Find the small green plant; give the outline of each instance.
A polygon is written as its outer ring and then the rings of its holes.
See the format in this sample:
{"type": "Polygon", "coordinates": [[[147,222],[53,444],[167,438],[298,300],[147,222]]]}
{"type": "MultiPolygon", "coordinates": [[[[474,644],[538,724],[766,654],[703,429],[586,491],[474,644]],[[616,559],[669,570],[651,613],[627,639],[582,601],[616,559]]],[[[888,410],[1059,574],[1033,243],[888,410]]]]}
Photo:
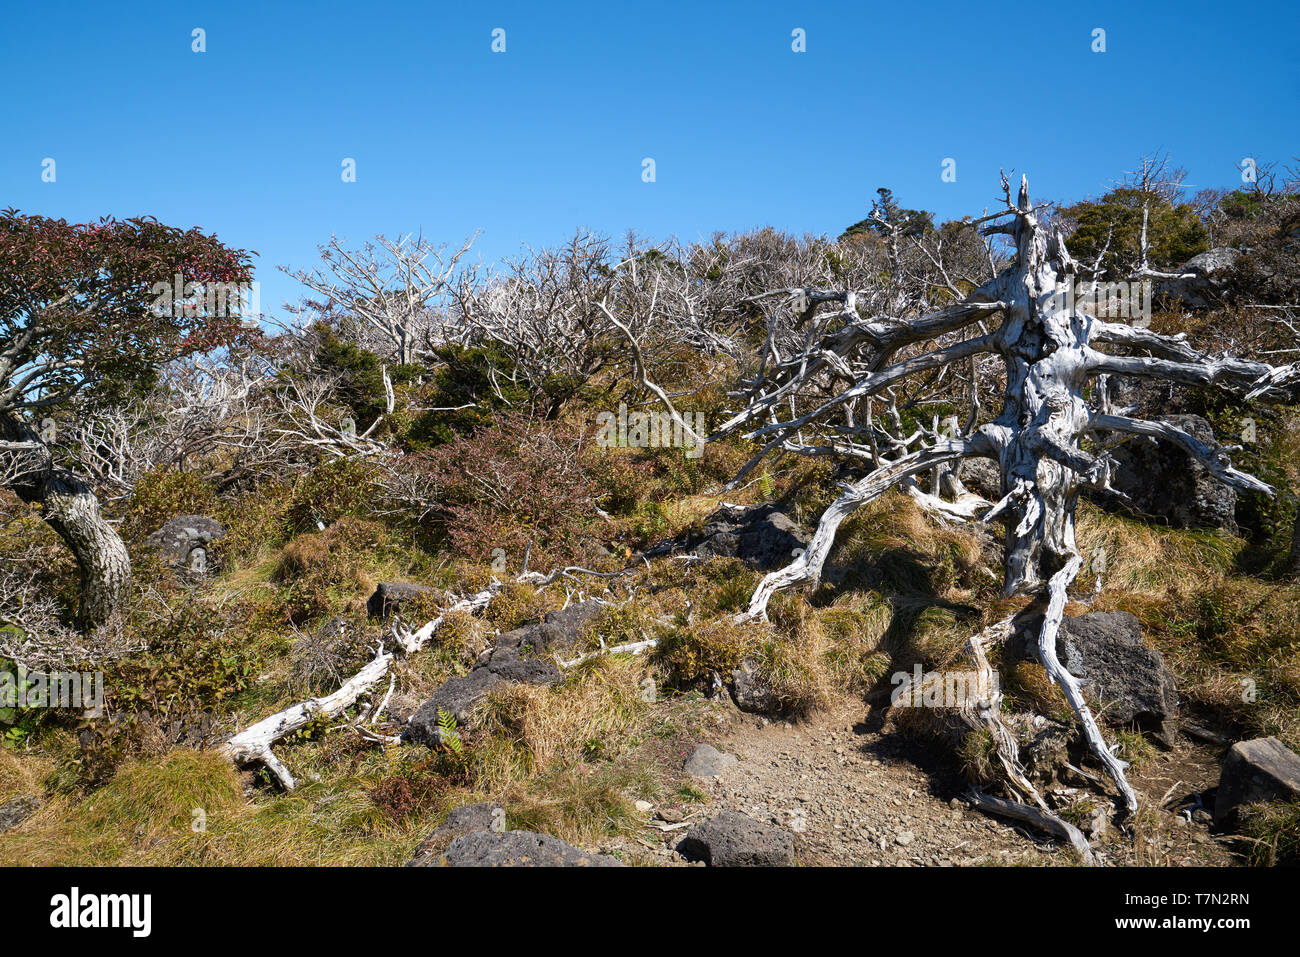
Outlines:
{"type": "Polygon", "coordinates": [[[463,757],[465,749],[458,728],[456,717],[440,708],[438,712],[437,724],[438,732],[437,736],[440,747],[444,748],[452,754],[458,757],[463,757]]]}
{"type": "Polygon", "coordinates": [[[996,747],[993,737],[987,730],[970,731],[963,737],[959,752],[963,771],[969,783],[985,788],[997,780],[996,761],[996,747]]]}
{"type": "Polygon", "coordinates": [[[332,719],[324,714],[320,714],[310,720],[307,724],[285,736],[285,743],[290,744],[304,743],[317,740],[324,737],[330,726],[332,719]]]}
{"type": "Polygon", "coordinates": [[[1122,759],[1135,766],[1139,766],[1149,761],[1155,755],[1155,748],[1141,732],[1127,729],[1117,729],[1115,733],[1116,745],[1116,752],[1122,759]]]}
{"type": "Polygon", "coordinates": [[[689,803],[696,804],[707,803],[710,798],[709,793],[688,782],[681,785],[675,793],[674,796],[679,803],[689,803]]]}
{"type": "MultiPolygon", "coordinates": [[[[0,746],[11,749],[20,745],[38,728],[44,709],[15,706],[16,707],[0,707],[0,727],[3,731],[0,741],[0,746]]],[[[11,662],[0,662],[0,673],[10,672],[11,662]]],[[[30,687],[32,683],[24,678],[22,682],[22,688],[30,687]]]]}

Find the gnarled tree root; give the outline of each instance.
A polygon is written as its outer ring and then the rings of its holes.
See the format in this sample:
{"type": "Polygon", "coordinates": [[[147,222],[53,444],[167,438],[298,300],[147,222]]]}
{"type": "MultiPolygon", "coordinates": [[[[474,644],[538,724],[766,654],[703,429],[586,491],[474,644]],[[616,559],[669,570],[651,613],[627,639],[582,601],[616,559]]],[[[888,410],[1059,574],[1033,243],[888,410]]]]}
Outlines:
{"type": "Polygon", "coordinates": [[[1124,771],[1129,765],[1115,756],[1103,738],[1100,729],[1085,700],[1079,682],[1062,664],[1057,656],[1056,643],[1067,598],[1067,590],[1082,564],[1082,558],[1076,554],[1068,559],[1066,566],[1051,577],[1048,586],[1049,598],[1038,639],[1038,655],[1051,680],[1059,686],[1080,723],[1085,738],[1091,750],[1104,765],[1123,797],[1129,814],[1135,812],[1138,806],[1136,794],[1126,780],[1124,771]]]}
{"type": "Polygon", "coordinates": [[[999,798],[977,791],[970,791],[966,797],[972,805],[986,812],[1022,821],[1066,840],[1087,865],[1095,865],[1096,861],[1087,840],[1079,829],[1065,821],[1056,814],[1022,803],[999,798]]]}
{"type": "Polygon", "coordinates": [[[958,710],[963,721],[974,730],[987,732],[990,736],[1011,790],[1018,793],[1027,803],[997,798],[974,790],[969,797],[971,803],[982,810],[1023,821],[1057,837],[1064,838],[1087,864],[1095,863],[1089,843],[1080,830],[1067,822],[1049,808],[1039,792],[1028,779],[1020,762],[1016,738],[1003,720],[1000,713],[1001,695],[985,650],[986,643],[1004,641],[1014,632],[1013,616],[1009,616],[968,639],[967,650],[974,660],[979,676],[974,686],[982,692],[972,700],[969,696],[958,710]]]}

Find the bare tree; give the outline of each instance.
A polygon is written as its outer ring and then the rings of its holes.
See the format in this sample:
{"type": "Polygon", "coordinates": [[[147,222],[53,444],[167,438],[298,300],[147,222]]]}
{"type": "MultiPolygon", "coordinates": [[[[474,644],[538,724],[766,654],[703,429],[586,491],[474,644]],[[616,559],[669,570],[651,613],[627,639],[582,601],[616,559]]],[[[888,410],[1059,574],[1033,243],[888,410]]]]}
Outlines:
{"type": "MultiPolygon", "coordinates": [[[[855,509],[930,469],[978,456],[996,461],[1002,477],[1001,498],[978,517],[1006,525],[1003,595],[1031,598],[1027,608],[972,640],[971,651],[981,657],[983,644],[1026,628],[1036,635],[1037,657],[1068,699],[1090,748],[1106,768],[1131,812],[1138,801],[1124,774],[1126,765],[1107,745],[1076,680],[1057,658],[1056,640],[1069,590],[1082,564],[1075,537],[1075,508],[1081,487],[1107,485],[1110,456],[1086,452],[1079,443],[1088,436],[1109,433],[1151,436],[1178,444],[1221,481],[1240,489],[1273,491],[1182,430],[1166,423],[1137,419],[1110,409],[1100,389],[1089,404],[1089,383],[1099,376],[1122,375],[1232,388],[1251,398],[1277,395],[1297,377],[1297,368],[1200,353],[1183,339],[1091,316],[1062,291],[1085,271],[1069,254],[1060,231],[1044,226],[1023,179],[1015,202],[1004,176],[1005,209],[974,222],[985,236],[1007,236],[1015,247],[1012,263],[957,303],[916,316],[862,315],[855,290],[811,290],[802,304],[811,329],[802,348],[789,354],[772,351],[746,393],[747,404],[717,434],[741,431],[764,443],[760,456],[778,450],[868,461],[872,468],[827,509],[808,548],[792,564],[763,578],[743,618],[762,618],[774,591],[818,579],[841,522],[855,509]],[[1001,411],[988,422],[977,415],[962,428],[914,436],[920,445],[882,456],[872,447],[875,422],[854,412],[858,404],[918,377],[934,376],[985,355],[1001,361],[1004,383],[1001,411]],[[834,381],[834,395],[799,407],[806,390],[834,381]],[[835,321],[814,321],[829,304],[835,321]]],[[[1038,806],[1035,816],[1060,824],[1023,774],[1011,734],[993,735],[1013,792],[1038,806]]],[[[996,697],[970,720],[1001,728],[996,697]]]]}
{"type": "Polygon", "coordinates": [[[613,329],[597,306],[614,286],[610,243],[605,237],[580,231],[563,247],[527,251],[525,255],[506,261],[500,271],[472,269],[462,274],[455,293],[457,308],[453,323],[444,336],[465,346],[490,346],[506,360],[512,384],[522,385],[550,416],[590,380],[620,357],[613,329]]]}
{"type": "Polygon", "coordinates": [[[442,326],[441,316],[459,262],[472,245],[473,237],[465,241],[455,252],[409,235],[391,239],[380,235],[357,251],[347,249],[337,236],[319,248],[323,265],[313,270],[286,271],[325,299],[308,304],[324,315],[334,317],[340,326],[350,326],[353,340],[398,365],[410,364],[436,344],[435,334],[442,326]]]}
{"type": "Polygon", "coordinates": [[[275,390],[276,412],[266,431],[296,450],[313,452],[313,456],[329,460],[357,456],[366,457],[387,455],[390,451],[387,446],[372,437],[383,419],[380,415],[364,432],[358,433],[355,421],[348,414],[341,414],[331,400],[337,384],[329,377],[321,374],[291,378],[275,390]]]}

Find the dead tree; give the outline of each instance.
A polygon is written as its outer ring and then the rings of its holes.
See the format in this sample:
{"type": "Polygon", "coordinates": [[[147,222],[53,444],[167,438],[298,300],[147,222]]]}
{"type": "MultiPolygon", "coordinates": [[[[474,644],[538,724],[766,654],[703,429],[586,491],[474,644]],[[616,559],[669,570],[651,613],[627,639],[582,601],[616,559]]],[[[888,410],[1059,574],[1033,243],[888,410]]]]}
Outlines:
{"type": "MultiPolygon", "coordinates": [[[[1249,398],[1278,395],[1297,375],[1299,368],[1200,353],[1183,339],[1092,316],[1062,292],[1088,271],[1071,258],[1060,230],[1043,225],[1023,179],[1015,203],[1004,176],[1005,209],[972,222],[985,236],[1006,235],[1015,247],[1009,266],[957,303],[914,317],[860,314],[855,290],[797,290],[810,330],[800,351],[782,356],[767,343],[763,369],[745,394],[746,405],[713,436],[739,431],[764,443],[756,459],[775,451],[847,457],[870,465],[825,512],[809,546],[794,562],[762,579],[743,618],[765,618],[768,601],[777,590],[818,580],[840,524],[856,508],[928,471],[978,456],[995,461],[1001,473],[1001,497],[977,517],[1006,525],[1003,595],[1031,598],[1027,608],[972,640],[977,659],[985,640],[1006,638],[1016,629],[1032,629],[1038,658],[1077,716],[1088,746],[1106,768],[1131,813],[1139,803],[1123,772],[1127,766],[1108,746],[1074,676],[1057,658],[1056,640],[1069,590],[1083,563],[1075,539],[1075,507],[1083,486],[1106,487],[1111,465],[1109,454],[1086,451],[1082,442],[1091,435],[1116,433],[1157,437],[1180,446],[1220,480],[1236,488],[1271,493],[1271,489],[1178,427],[1114,412],[1090,383],[1099,376],[1121,375],[1235,389],[1249,398]],[[965,427],[921,435],[922,443],[882,455],[875,443],[877,429],[858,406],[915,377],[937,374],[986,355],[1002,362],[1005,378],[1001,412],[987,422],[975,414],[965,427]],[[808,394],[832,395],[810,404],[808,394]]],[[[1023,774],[1012,735],[992,735],[1008,777],[1008,787],[1058,823],[1023,774]]],[[[1000,723],[996,697],[972,721],[1000,723]]]]}
{"type": "Polygon", "coordinates": [[[379,236],[358,250],[348,250],[336,236],[319,248],[323,266],[314,270],[286,271],[325,299],[307,304],[324,317],[347,327],[348,338],[399,365],[411,364],[438,343],[444,299],[449,295],[457,265],[473,243],[473,236],[452,253],[419,237],[402,236],[395,239],[379,236]]]}

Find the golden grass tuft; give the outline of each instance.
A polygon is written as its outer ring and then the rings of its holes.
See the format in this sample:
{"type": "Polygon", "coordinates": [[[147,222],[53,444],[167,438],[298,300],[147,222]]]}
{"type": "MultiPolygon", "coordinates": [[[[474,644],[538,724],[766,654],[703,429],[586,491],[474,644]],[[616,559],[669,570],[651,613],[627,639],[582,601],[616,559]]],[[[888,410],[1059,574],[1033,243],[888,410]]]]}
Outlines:
{"type": "Polygon", "coordinates": [[[475,752],[487,757],[474,771],[480,786],[497,787],[558,765],[570,766],[591,760],[616,758],[638,732],[643,732],[651,709],[641,686],[644,675],[644,660],[627,656],[603,656],[576,669],[562,684],[552,687],[512,683],[498,687],[490,695],[474,731],[475,752]],[[484,737],[495,740],[496,748],[483,741],[484,737]]]}
{"type": "Polygon", "coordinates": [[[1087,503],[1081,503],[1078,509],[1077,537],[1079,550],[1085,561],[1077,590],[1086,590],[1095,582],[1097,571],[1101,572],[1104,591],[1150,591],[1187,583],[1189,573],[1201,580],[1206,574],[1225,573],[1230,569],[1242,547],[1241,541],[1223,532],[1178,530],[1147,524],[1131,518],[1106,512],[1087,503]]]}
{"type": "Polygon", "coordinates": [[[46,755],[21,753],[7,748],[0,748],[0,801],[5,801],[17,796],[27,794],[40,794],[44,789],[44,783],[52,768],[52,763],[46,755]]]}
{"type": "Polygon", "coordinates": [[[485,619],[500,631],[506,632],[538,620],[546,613],[560,608],[564,597],[551,589],[541,591],[528,584],[512,581],[506,583],[492,600],[484,614],[485,619]]]}

